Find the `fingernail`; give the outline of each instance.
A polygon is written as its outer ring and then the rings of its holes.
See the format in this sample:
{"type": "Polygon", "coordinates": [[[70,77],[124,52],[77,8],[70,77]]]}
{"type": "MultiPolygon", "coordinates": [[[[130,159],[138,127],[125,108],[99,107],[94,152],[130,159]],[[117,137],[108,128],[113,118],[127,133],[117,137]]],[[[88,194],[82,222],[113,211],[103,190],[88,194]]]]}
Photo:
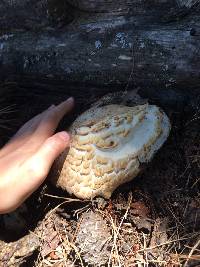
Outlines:
{"type": "Polygon", "coordinates": [[[74,98],[72,97],[70,97],[67,99],[67,103],[71,103],[74,102],[74,98]]]}
{"type": "Polygon", "coordinates": [[[59,133],[59,137],[66,142],[67,141],[69,141],[70,137],[68,133],[65,131],[63,131],[59,133]]]}

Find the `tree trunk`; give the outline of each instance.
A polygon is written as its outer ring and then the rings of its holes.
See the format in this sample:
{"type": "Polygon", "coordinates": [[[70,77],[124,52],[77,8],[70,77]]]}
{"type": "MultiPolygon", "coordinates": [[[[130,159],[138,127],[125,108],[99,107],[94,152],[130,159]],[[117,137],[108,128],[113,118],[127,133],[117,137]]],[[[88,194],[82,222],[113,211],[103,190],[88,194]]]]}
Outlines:
{"type": "MultiPolygon", "coordinates": [[[[200,24],[199,7],[182,9],[176,5],[172,5],[172,1],[161,1],[156,4],[143,2],[133,1],[131,11],[131,1],[123,1],[123,10],[119,12],[101,13],[74,13],[73,22],[61,28],[55,27],[50,27],[53,10],[59,12],[55,7],[55,1],[43,6],[41,0],[33,4],[31,0],[16,1],[15,12],[11,7],[5,15],[4,21],[8,22],[9,14],[23,14],[20,25],[13,24],[14,31],[8,28],[0,38],[0,58],[1,65],[0,73],[2,78],[9,74],[22,75],[29,75],[36,78],[43,77],[53,78],[57,77],[68,82],[82,82],[100,85],[119,84],[123,85],[127,83],[141,86],[160,87],[180,86],[189,87],[196,85],[200,82],[200,35],[199,28],[200,24]],[[41,16],[40,25],[37,31],[33,30],[41,16]],[[25,28],[32,27],[32,31],[25,30],[21,24],[26,21],[25,28]],[[34,13],[37,5],[38,17],[33,20],[34,13]],[[49,17],[44,17],[44,13],[48,13],[49,17]],[[30,2],[34,6],[31,10],[30,2]]],[[[99,3],[101,12],[104,1],[85,1],[85,4],[93,2],[99,3]]],[[[105,6],[110,12],[112,5],[113,1],[109,1],[105,6]]]]}

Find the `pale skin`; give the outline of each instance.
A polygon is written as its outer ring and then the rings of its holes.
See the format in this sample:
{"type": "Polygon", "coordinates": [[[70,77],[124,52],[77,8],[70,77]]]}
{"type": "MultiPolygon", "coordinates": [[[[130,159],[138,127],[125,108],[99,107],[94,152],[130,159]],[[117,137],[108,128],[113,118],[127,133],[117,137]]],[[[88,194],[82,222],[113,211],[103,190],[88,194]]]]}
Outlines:
{"type": "Polygon", "coordinates": [[[0,151],[0,214],[7,213],[13,211],[21,205],[43,182],[47,176],[54,161],[59,155],[62,152],[69,146],[70,141],[70,137],[68,133],[64,131],[56,133],[54,133],[61,119],[73,108],[74,102],[73,98],[69,98],[69,99],[56,106],[54,105],[32,119],[22,126],[16,134],[0,151]]]}

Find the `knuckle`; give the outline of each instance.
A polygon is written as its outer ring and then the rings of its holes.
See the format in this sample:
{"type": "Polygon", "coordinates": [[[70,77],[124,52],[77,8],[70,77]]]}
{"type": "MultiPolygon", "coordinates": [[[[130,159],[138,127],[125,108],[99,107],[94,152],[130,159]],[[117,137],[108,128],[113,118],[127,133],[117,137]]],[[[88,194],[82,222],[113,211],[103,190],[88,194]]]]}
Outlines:
{"type": "Polygon", "coordinates": [[[49,146],[50,150],[55,151],[56,151],[61,147],[62,147],[64,142],[63,141],[63,140],[56,135],[55,135],[51,137],[47,140],[47,146],[49,146]]]}

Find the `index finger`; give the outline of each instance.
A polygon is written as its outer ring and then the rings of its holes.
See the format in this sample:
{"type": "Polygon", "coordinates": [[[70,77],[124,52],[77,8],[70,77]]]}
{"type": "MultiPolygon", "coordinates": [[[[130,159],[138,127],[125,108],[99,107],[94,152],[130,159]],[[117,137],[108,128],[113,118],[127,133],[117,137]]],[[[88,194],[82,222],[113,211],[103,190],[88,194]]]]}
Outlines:
{"type": "Polygon", "coordinates": [[[74,105],[74,99],[75,98],[71,97],[69,98],[65,101],[64,101],[57,106],[56,106],[55,110],[56,109],[57,116],[58,122],[59,124],[59,122],[64,116],[66,114],[71,111],[74,105]]]}
{"type": "Polygon", "coordinates": [[[36,147],[38,147],[48,138],[54,133],[60,121],[64,116],[66,114],[71,111],[74,105],[74,99],[72,98],[70,98],[68,99],[57,106],[56,106],[47,112],[45,116],[43,117],[34,133],[32,134],[31,139],[32,147],[35,144],[36,147]]]}
{"type": "Polygon", "coordinates": [[[42,118],[53,106],[51,106],[46,110],[34,117],[30,120],[25,123],[17,132],[0,151],[0,156],[3,156],[8,153],[15,150],[22,145],[28,140],[35,130],[39,124],[42,118]]]}

